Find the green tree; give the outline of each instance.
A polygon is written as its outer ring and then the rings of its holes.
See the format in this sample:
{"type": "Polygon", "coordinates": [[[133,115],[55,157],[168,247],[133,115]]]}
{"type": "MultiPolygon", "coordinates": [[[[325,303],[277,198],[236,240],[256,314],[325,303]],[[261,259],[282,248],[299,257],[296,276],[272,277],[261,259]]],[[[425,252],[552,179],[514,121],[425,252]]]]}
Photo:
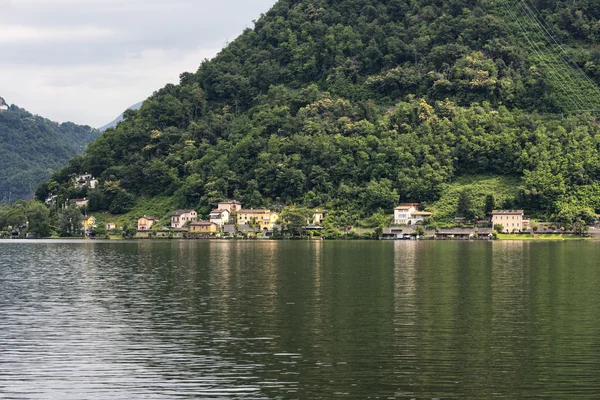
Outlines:
{"type": "Polygon", "coordinates": [[[47,237],[51,236],[50,215],[49,210],[41,203],[37,201],[32,201],[26,204],[25,213],[28,223],[28,232],[38,237],[47,237]]]}
{"type": "Polygon", "coordinates": [[[288,207],[283,210],[281,215],[281,219],[283,223],[290,235],[297,237],[306,236],[306,231],[307,221],[311,220],[313,215],[313,211],[309,209],[303,208],[292,207],[288,207]]]}
{"type": "Polygon", "coordinates": [[[466,219],[471,220],[475,219],[478,215],[478,211],[474,203],[474,195],[472,189],[465,189],[460,192],[458,200],[457,211],[457,215],[466,219]]]}
{"type": "MultiPolygon", "coordinates": [[[[494,231],[498,233],[499,234],[503,233],[504,229],[504,226],[500,224],[495,224],[494,227],[494,231]]],[[[535,230],[535,227],[534,228],[535,230]]]]}
{"type": "Polygon", "coordinates": [[[72,205],[63,210],[59,215],[59,232],[62,237],[68,237],[79,236],[82,232],[82,215],[79,207],[72,205]]]}
{"type": "Polygon", "coordinates": [[[495,196],[492,194],[488,194],[485,199],[485,204],[484,211],[486,215],[491,215],[492,211],[496,208],[495,201],[495,196]]]}

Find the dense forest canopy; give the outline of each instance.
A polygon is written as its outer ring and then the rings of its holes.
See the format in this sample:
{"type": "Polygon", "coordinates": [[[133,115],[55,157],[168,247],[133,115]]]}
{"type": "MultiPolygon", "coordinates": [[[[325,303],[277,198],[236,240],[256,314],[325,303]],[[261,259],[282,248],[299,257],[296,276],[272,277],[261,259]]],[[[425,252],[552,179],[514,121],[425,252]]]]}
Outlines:
{"type": "Polygon", "coordinates": [[[0,112],[0,203],[4,202],[11,203],[19,199],[31,198],[38,185],[48,179],[53,172],[65,166],[69,159],[83,153],[88,143],[97,138],[100,133],[87,126],[79,126],[72,123],[59,124],[32,114],[15,106],[11,106],[8,111],[0,112]]]}
{"type": "MultiPolygon", "coordinates": [[[[557,89],[557,82],[527,45],[516,21],[507,16],[504,0],[281,0],[214,59],[204,61],[196,73],[183,73],[179,85],[168,85],[149,98],[138,111],[127,111],[123,122],[90,145],[84,157],[77,158],[38,189],[40,199],[53,190],[63,199],[89,195],[91,209],[125,213],[140,197],[171,196],[180,207],[195,207],[205,214],[222,198],[237,198],[250,207],[298,204],[336,209],[341,224],[379,212],[389,212],[398,201],[434,203],[457,177],[479,174],[519,177],[521,184],[514,198],[505,199],[505,207],[522,207],[533,213],[547,216],[600,210],[600,130],[593,115],[564,115],[565,93],[557,89]],[[89,172],[100,179],[101,189],[77,191],[68,182],[75,173],[89,172]]],[[[567,56],[595,82],[600,82],[600,5],[592,0],[530,1],[542,21],[566,46],[567,56]]]]}

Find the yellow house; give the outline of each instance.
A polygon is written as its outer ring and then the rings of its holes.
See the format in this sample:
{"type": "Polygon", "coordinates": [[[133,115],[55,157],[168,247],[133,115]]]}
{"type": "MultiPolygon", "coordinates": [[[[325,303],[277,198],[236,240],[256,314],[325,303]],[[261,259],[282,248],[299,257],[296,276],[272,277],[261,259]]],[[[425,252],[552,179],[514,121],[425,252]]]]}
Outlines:
{"type": "Polygon", "coordinates": [[[504,233],[520,232],[524,226],[524,210],[494,210],[492,213],[492,226],[501,225],[503,228],[504,233]]]}
{"type": "Polygon", "coordinates": [[[142,218],[138,219],[138,231],[149,231],[153,225],[157,222],[158,222],[158,218],[146,216],[142,217],[142,218]]]}
{"type": "Polygon", "coordinates": [[[238,225],[249,224],[255,223],[262,230],[272,230],[274,226],[279,219],[279,214],[265,209],[257,209],[255,210],[252,209],[248,210],[238,210],[238,225]]]}
{"type": "Polygon", "coordinates": [[[216,223],[212,222],[202,221],[198,221],[196,222],[192,222],[190,225],[190,229],[189,231],[193,233],[215,233],[219,232],[219,227],[216,223]]]}
{"type": "Polygon", "coordinates": [[[85,232],[89,232],[91,229],[95,229],[97,226],[97,221],[95,217],[91,216],[83,216],[82,219],[82,225],[84,229],[85,232]]]}

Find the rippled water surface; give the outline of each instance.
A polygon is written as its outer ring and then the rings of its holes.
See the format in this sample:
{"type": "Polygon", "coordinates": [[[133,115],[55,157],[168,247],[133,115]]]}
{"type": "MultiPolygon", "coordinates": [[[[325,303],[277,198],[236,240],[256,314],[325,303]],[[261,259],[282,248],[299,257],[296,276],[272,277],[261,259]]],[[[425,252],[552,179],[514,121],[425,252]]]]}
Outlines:
{"type": "Polygon", "coordinates": [[[328,399],[341,398],[364,399],[600,399],[600,242],[550,243],[506,242],[483,243],[381,242],[31,242],[0,242],[0,399],[328,399]]]}

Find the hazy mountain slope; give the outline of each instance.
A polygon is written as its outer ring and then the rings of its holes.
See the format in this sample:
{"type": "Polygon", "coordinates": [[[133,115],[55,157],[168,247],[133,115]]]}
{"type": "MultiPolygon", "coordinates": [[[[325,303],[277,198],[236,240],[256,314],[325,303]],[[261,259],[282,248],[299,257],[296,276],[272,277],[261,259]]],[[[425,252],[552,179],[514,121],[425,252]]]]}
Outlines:
{"type": "MultiPolygon", "coordinates": [[[[504,207],[523,207],[548,216],[578,208],[600,210],[600,152],[600,132],[593,117],[582,115],[562,116],[569,93],[555,89],[559,79],[537,64],[541,62],[526,44],[518,23],[500,2],[455,0],[282,0],[215,58],[202,64],[197,73],[183,73],[180,85],[168,85],[149,98],[138,111],[125,112],[126,121],[91,145],[86,155],[53,177],[53,182],[39,188],[41,198],[52,184],[62,185],[61,197],[75,196],[67,182],[71,174],[88,171],[102,179],[96,207],[104,210],[126,199],[129,205],[138,196],[172,195],[181,205],[207,211],[220,199],[236,197],[249,206],[300,204],[338,209],[337,220],[349,223],[379,210],[389,211],[399,201],[435,202],[451,182],[466,174],[511,175],[523,181],[517,197],[504,199],[504,207]]],[[[599,80],[598,56],[600,7],[589,1],[536,2],[540,19],[566,43],[565,51],[586,71],[585,79],[599,80]]]]}
{"type": "MultiPolygon", "coordinates": [[[[116,127],[119,122],[123,121],[124,117],[123,118],[123,113],[116,118],[116,119],[109,123],[97,129],[101,132],[103,132],[108,129],[116,127]]],[[[141,107],[143,103],[143,101],[142,101],[128,108],[128,110],[139,110],[141,107]]]]}
{"type": "Polygon", "coordinates": [[[10,202],[20,199],[30,198],[39,184],[47,179],[56,170],[66,165],[69,159],[84,152],[87,144],[99,136],[99,132],[87,126],[79,126],[72,123],[59,124],[38,116],[33,115],[13,105],[8,112],[0,112],[0,202],[10,202]]]}

